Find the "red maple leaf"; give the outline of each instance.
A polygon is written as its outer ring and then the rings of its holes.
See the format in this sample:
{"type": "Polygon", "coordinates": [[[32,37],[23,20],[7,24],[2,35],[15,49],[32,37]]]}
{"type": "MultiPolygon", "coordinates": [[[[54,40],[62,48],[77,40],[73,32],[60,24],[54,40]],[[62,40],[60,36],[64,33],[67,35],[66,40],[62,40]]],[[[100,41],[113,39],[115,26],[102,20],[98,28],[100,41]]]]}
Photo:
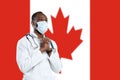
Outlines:
{"type": "Polygon", "coordinates": [[[80,38],[80,34],[81,36],[82,29],[76,30],[74,29],[74,25],[72,28],[70,32],[68,33],[67,34],[67,29],[69,16],[68,15],[65,19],[64,17],[62,13],[62,12],[61,8],[60,8],[56,17],[55,19],[53,16],[51,16],[53,29],[53,33],[51,33],[49,29],[46,33],[46,34],[48,37],[52,39],[57,43],[59,55],[61,59],[62,58],[72,59],[71,55],[74,50],[81,44],[82,40],[80,38]]]}

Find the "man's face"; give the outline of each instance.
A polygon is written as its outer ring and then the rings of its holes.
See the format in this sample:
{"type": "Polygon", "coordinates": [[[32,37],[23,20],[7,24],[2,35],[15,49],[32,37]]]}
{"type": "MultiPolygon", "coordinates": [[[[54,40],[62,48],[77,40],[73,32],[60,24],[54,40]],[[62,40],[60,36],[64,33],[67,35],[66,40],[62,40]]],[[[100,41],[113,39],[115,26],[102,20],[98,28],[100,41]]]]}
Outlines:
{"type": "MultiPolygon", "coordinates": [[[[45,15],[41,14],[37,14],[36,17],[36,22],[45,21],[47,21],[47,17],[45,15]]],[[[32,24],[34,27],[36,25],[33,21],[32,24]]]]}

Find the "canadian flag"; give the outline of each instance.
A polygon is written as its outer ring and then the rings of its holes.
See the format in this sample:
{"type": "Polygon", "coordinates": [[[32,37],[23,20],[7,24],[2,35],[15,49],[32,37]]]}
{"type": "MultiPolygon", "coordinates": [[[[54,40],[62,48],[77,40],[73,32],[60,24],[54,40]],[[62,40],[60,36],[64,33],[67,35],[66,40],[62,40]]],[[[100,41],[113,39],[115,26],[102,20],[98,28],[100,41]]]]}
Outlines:
{"type": "MultiPolygon", "coordinates": [[[[62,69],[62,73],[58,75],[55,74],[56,78],[56,80],[78,80],[90,80],[90,1],[88,0],[73,0],[75,1],[63,0],[59,1],[53,0],[52,1],[48,0],[30,0],[30,16],[32,16],[32,14],[38,11],[41,11],[47,15],[48,19],[49,30],[46,34],[48,37],[56,41],[58,47],[59,55],[61,59],[63,67],[62,69]]],[[[30,30],[34,29],[32,28],[32,26],[30,30]]]]}
{"type": "Polygon", "coordinates": [[[30,24],[30,18],[32,14],[38,11],[41,11],[47,15],[49,24],[49,29],[46,35],[56,41],[59,49],[59,53],[63,66],[62,73],[60,74],[53,74],[56,76],[56,80],[120,80],[120,57],[120,34],[120,27],[120,21],[120,13],[119,9],[120,7],[119,2],[120,4],[119,0],[109,1],[111,0],[11,0],[4,0],[0,1],[0,11],[1,9],[0,18],[0,25],[1,23],[0,36],[1,36],[0,43],[1,47],[0,48],[1,52],[0,61],[0,79],[3,80],[22,80],[22,73],[20,72],[16,63],[16,44],[19,39],[23,36],[30,31],[32,31],[32,28],[30,24]]]}

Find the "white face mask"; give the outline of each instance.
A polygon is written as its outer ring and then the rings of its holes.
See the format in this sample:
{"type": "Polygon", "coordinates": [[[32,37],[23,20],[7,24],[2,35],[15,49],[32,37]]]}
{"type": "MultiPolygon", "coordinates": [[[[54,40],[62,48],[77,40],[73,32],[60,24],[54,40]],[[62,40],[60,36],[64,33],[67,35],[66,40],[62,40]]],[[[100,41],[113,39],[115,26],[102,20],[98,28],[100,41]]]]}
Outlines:
{"type": "Polygon", "coordinates": [[[38,24],[36,25],[39,25],[35,28],[42,34],[44,34],[48,29],[48,23],[45,21],[41,21],[36,23],[38,24]]]}

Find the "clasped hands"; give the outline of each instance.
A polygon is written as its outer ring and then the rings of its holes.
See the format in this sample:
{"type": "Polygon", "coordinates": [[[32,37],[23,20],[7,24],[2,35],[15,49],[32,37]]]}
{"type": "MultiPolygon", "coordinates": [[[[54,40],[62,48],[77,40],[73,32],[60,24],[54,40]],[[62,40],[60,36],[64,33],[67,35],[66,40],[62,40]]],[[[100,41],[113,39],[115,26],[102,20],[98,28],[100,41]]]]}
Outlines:
{"type": "Polygon", "coordinates": [[[47,52],[48,56],[50,56],[52,51],[52,48],[50,48],[50,39],[46,37],[44,38],[42,38],[40,42],[40,49],[41,53],[46,52],[47,52]]]}

